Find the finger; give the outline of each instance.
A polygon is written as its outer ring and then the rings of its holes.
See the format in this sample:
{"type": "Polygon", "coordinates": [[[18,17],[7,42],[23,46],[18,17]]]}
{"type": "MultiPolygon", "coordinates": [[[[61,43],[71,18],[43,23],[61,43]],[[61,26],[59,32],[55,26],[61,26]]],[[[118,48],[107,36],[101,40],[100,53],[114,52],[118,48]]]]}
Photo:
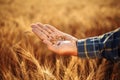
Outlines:
{"type": "Polygon", "coordinates": [[[50,34],[54,32],[46,26],[44,24],[44,28],[49,34],[50,32],[50,34]]]}
{"type": "Polygon", "coordinates": [[[39,26],[49,33],[49,34],[53,32],[54,31],[52,31],[46,26],[40,23],[38,23],[39,26]]]}
{"type": "Polygon", "coordinates": [[[40,29],[42,29],[45,34],[46,34],[49,39],[54,39],[56,35],[56,34],[49,29],[45,28],[47,27],[40,24],[38,24],[40,29]]]}
{"type": "Polygon", "coordinates": [[[48,24],[45,24],[46,27],[53,32],[60,31],[58,30],[54,27],[48,24]]]}
{"type": "Polygon", "coordinates": [[[33,24],[32,27],[33,28],[37,28],[47,35],[48,38],[50,39],[54,39],[60,36],[63,36],[62,33],[60,33],[56,28],[56,31],[55,32],[50,29],[47,25],[48,24],[44,25],[40,23],[35,23],[37,24],[33,24]]]}
{"type": "Polygon", "coordinates": [[[52,35],[50,36],[55,38],[57,36],[56,33],[52,32],[50,35],[52,35]]]}
{"type": "Polygon", "coordinates": [[[46,26],[45,25],[43,26],[42,24],[38,24],[40,27],[46,31],[48,32],[46,32],[48,35],[49,39],[55,39],[57,35],[58,36],[60,35],[56,34],[58,33],[51,30],[46,26]]]}
{"type": "Polygon", "coordinates": [[[37,23],[38,27],[39,25],[39,29],[41,29],[48,37],[52,39],[55,38],[56,34],[57,36],[56,32],[54,32],[51,30],[46,26],[40,23],[37,23]]]}
{"type": "Polygon", "coordinates": [[[36,28],[37,27],[36,24],[31,24],[32,29],[33,28],[36,28]]]}
{"type": "Polygon", "coordinates": [[[57,36],[63,36],[65,34],[63,32],[50,25],[48,24],[44,25],[48,28],[52,31],[54,31],[50,34],[54,34],[53,33],[57,36]]]}
{"type": "Polygon", "coordinates": [[[36,28],[42,32],[48,37],[50,37],[48,32],[40,27],[43,26],[41,23],[35,23],[37,24],[32,24],[31,26],[32,28],[36,28]],[[39,24],[39,25],[38,26],[38,24],[39,24]]]}
{"type": "Polygon", "coordinates": [[[49,37],[49,33],[43,28],[44,25],[40,23],[36,23],[34,26],[40,30],[49,37]]]}
{"type": "Polygon", "coordinates": [[[41,40],[45,40],[49,38],[42,32],[36,28],[33,28],[32,30],[41,40]]]}
{"type": "Polygon", "coordinates": [[[52,31],[45,23],[44,28],[45,30],[46,28],[46,32],[47,30],[50,34],[53,33],[53,29],[52,31]]]}

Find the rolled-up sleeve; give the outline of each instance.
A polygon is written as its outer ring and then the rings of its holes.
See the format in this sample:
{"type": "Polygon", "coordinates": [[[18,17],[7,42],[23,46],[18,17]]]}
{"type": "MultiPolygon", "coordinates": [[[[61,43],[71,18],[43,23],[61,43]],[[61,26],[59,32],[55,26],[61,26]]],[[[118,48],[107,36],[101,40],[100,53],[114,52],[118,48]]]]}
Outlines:
{"type": "Polygon", "coordinates": [[[82,39],[78,40],[76,44],[77,44],[78,54],[79,57],[84,58],[105,58],[111,60],[119,59],[120,51],[119,53],[120,49],[120,28],[119,28],[115,30],[104,34],[100,36],[92,37],[86,39],[82,39]]]}

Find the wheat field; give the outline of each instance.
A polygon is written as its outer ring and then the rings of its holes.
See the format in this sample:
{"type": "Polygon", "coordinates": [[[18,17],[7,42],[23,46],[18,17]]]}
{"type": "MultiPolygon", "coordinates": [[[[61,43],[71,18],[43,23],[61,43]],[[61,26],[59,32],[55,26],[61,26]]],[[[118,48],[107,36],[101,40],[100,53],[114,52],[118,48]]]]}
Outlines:
{"type": "Polygon", "coordinates": [[[50,24],[54,26],[58,29],[62,31],[70,34],[78,38],[79,39],[81,39],[93,36],[97,36],[120,27],[120,0],[58,0],[5,0],[0,0],[0,80],[120,80],[120,63],[113,63],[104,59],[82,59],[78,57],[72,56],[60,56],[48,50],[44,44],[32,33],[30,25],[33,23],[40,22],[46,24],[50,24]]]}

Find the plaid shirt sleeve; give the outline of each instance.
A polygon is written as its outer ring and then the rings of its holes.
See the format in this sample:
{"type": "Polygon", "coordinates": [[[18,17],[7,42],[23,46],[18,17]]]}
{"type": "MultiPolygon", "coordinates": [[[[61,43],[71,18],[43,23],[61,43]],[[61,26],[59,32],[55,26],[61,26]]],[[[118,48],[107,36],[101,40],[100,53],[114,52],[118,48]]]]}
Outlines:
{"type": "Polygon", "coordinates": [[[109,60],[117,60],[119,59],[120,61],[120,56],[119,58],[120,54],[120,28],[119,28],[115,30],[107,33],[100,36],[92,37],[86,39],[78,40],[77,42],[78,56],[82,58],[105,58],[109,60]]]}

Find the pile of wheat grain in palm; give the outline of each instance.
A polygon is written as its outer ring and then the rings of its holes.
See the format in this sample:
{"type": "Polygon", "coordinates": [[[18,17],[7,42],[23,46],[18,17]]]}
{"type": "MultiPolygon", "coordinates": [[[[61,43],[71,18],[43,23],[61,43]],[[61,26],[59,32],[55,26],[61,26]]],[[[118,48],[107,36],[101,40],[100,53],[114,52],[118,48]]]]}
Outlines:
{"type": "Polygon", "coordinates": [[[90,0],[92,1],[86,0],[59,0],[61,1],[52,0],[46,1],[48,0],[25,0],[27,1],[21,0],[0,0],[0,80],[120,80],[120,63],[113,63],[108,61],[104,59],[82,59],[78,57],[64,56],[60,56],[55,54],[47,49],[45,45],[31,32],[30,24],[36,22],[40,22],[50,24],[61,30],[74,36],[80,39],[83,38],[100,35],[104,33],[112,30],[115,29],[120,26],[120,11],[119,0],[113,1],[115,0],[90,0]]]}

